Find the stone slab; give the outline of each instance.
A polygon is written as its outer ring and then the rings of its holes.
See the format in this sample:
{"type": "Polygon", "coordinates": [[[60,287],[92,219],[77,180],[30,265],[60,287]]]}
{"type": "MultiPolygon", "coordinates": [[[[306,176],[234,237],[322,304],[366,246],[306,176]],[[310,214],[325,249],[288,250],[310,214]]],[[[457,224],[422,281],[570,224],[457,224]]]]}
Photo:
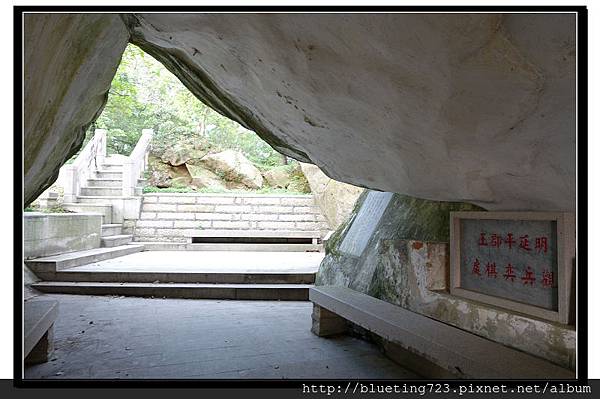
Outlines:
{"type": "Polygon", "coordinates": [[[535,379],[575,379],[575,373],[538,358],[510,348],[424,316],[344,287],[321,286],[310,289],[310,301],[368,330],[417,354],[454,373],[458,371],[460,376],[470,378],[535,379]]]}
{"type": "Polygon", "coordinates": [[[54,300],[45,300],[33,299],[24,303],[24,357],[27,357],[34,348],[51,327],[58,315],[58,302],[54,300]]]}
{"type": "Polygon", "coordinates": [[[76,268],[58,272],[44,277],[45,281],[95,282],[119,282],[152,283],[158,282],[167,283],[194,283],[217,284],[313,284],[315,279],[315,273],[253,273],[215,272],[207,273],[187,271],[165,271],[161,272],[153,271],[107,271],[102,269],[81,271],[76,268]]]}
{"type": "Polygon", "coordinates": [[[171,251],[144,251],[101,261],[92,262],[68,269],[69,271],[80,272],[88,271],[95,272],[120,272],[169,273],[275,273],[316,273],[323,258],[323,253],[266,252],[224,252],[212,251],[204,253],[199,252],[171,251]]]}
{"type": "Polygon", "coordinates": [[[188,283],[113,283],[91,282],[58,282],[47,281],[35,283],[31,286],[42,292],[49,293],[90,295],[114,295],[167,298],[210,299],[267,300],[284,300],[301,301],[308,300],[308,289],[313,285],[305,284],[210,284],[188,283]]]}
{"type": "Polygon", "coordinates": [[[26,260],[25,263],[30,269],[36,273],[51,272],[90,263],[130,254],[137,252],[143,251],[144,246],[140,244],[131,244],[110,248],[100,248],[47,257],[30,260],[26,260]]]}
{"type": "Polygon", "coordinates": [[[385,192],[380,192],[370,191],[367,196],[349,230],[341,244],[339,250],[347,254],[354,256],[361,256],[368,243],[389,203],[393,196],[393,193],[385,192]]]}

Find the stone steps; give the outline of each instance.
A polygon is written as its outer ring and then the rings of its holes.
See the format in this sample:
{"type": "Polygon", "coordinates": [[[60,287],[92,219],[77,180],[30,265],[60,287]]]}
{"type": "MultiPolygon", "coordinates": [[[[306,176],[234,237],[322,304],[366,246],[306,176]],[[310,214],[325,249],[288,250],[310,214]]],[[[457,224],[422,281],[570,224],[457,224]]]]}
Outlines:
{"type": "Polygon", "coordinates": [[[132,241],[133,237],[134,236],[122,234],[120,235],[116,235],[101,237],[101,247],[105,247],[108,248],[122,246],[128,244],[132,241]]]}
{"type": "Polygon", "coordinates": [[[74,267],[131,254],[134,253],[144,251],[144,246],[139,244],[130,244],[109,248],[100,248],[63,254],[59,255],[28,260],[25,260],[25,264],[35,273],[41,278],[45,278],[45,274],[52,273],[72,267],[74,267]]]}
{"type": "Polygon", "coordinates": [[[112,223],[112,205],[108,204],[96,203],[82,203],[79,202],[75,203],[64,203],[63,208],[70,211],[78,213],[83,213],[87,212],[98,213],[103,216],[102,224],[108,224],[112,223]]]}
{"type": "Polygon", "coordinates": [[[308,300],[308,291],[312,284],[209,284],[187,283],[123,283],[44,281],[32,284],[33,288],[45,293],[77,294],[86,295],[109,295],[170,298],[209,299],[256,300],[281,300],[304,301],[308,300]]]}
{"type": "Polygon", "coordinates": [[[103,224],[101,227],[101,237],[106,237],[110,236],[121,235],[122,233],[123,224],[103,224]]]}
{"type": "Polygon", "coordinates": [[[105,163],[101,165],[101,169],[99,170],[110,172],[122,172],[123,166],[123,164],[117,164],[105,163]]]}
{"type": "Polygon", "coordinates": [[[120,179],[95,178],[94,178],[90,179],[88,179],[87,182],[88,187],[102,187],[121,188],[122,186],[122,180],[120,179]]]}
{"type": "Polygon", "coordinates": [[[131,283],[185,283],[208,284],[313,284],[315,280],[315,273],[223,273],[205,272],[201,273],[195,272],[144,272],[140,271],[132,272],[85,270],[80,271],[75,268],[46,274],[44,281],[73,282],[131,283]]]}
{"type": "Polygon", "coordinates": [[[78,204],[94,204],[103,205],[110,204],[110,200],[118,200],[124,197],[120,195],[114,195],[110,196],[106,195],[77,195],[78,204]]]}
{"type": "Polygon", "coordinates": [[[123,191],[122,187],[100,187],[97,186],[93,187],[82,187],[80,193],[81,196],[121,196],[123,191]]]}
{"type": "Polygon", "coordinates": [[[119,171],[100,170],[95,172],[95,178],[98,179],[122,179],[122,172],[120,171],[119,171]]]}

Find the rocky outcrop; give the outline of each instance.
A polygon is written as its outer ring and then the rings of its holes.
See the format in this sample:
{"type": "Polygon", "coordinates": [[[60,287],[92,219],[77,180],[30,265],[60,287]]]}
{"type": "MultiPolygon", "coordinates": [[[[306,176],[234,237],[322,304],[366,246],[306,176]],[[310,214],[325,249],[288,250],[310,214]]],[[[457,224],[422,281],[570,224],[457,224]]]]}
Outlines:
{"type": "Polygon", "coordinates": [[[208,152],[207,150],[199,149],[193,147],[189,145],[180,145],[167,148],[161,156],[161,159],[163,162],[172,166],[179,166],[183,165],[187,163],[193,163],[198,160],[205,156],[208,152]]]}
{"type": "Polygon", "coordinates": [[[317,166],[309,164],[301,163],[301,169],[309,183],[311,191],[313,194],[317,203],[332,229],[337,229],[349,216],[353,209],[357,199],[363,191],[363,188],[340,182],[335,181],[324,174],[317,166]]]}
{"type": "Polygon", "coordinates": [[[263,180],[261,172],[240,152],[232,150],[226,150],[219,153],[213,154],[209,154],[200,160],[202,165],[213,172],[224,180],[231,182],[237,182],[248,188],[253,189],[261,188],[263,184],[263,180]]]}
{"type": "Polygon", "coordinates": [[[210,188],[218,190],[224,190],[227,188],[225,183],[221,179],[218,175],[202,166],[186,164],[186,166],[192,178],[191,185],[192,185],[198,188],[210,188]]]}
{"type": "Polygon", "coordinates": [[[279,168],[274,168],[267,171],[263,173],[263,176],[269,186],[276,188],[281,188],[285,189],[290,185],[291,181],[291,176],[289,171],[287,167],[277,167],[279,168]]]}
{"type": "Polygon", "coordinates": [[[24,206],[32,201],[56,180],[60,168],[81,146],[87,129],[100,113],[106,101],[111,82],[128,41],[129,35],[119,16],[115,14],[53,14],[29,13],[24,16],[24,127],[24,206]]]}
{"type": "MultiPolygon", "coordinates": [[[[133,42],[165,65],[202,101],[254,131],[284,155],[319,166],[330,178],[360,186],[436,200],[472,202],[494,210],[575,210],[575,14],[559,14],[163,14],[122,14],[133,42]]],[[[84,130],[101,109],[118,60],[127,40],[127,32],[117,16],[109,14],[30,14],[25,20],[25,202],[29,202],[53,181],[60,165],[79,147],[84,130]]]]}
{"type": "Polygon", "coordinates": [[[161,158],[158,158],[154,155],[150,155],[149,158],[148,174],[149,172],[148,185],[161,188],[165,188],[175,186],[185,186],[191,183],[192,177],[185,164],[177,166],[173,166],[167,163],[163,162],[161,158]]]}

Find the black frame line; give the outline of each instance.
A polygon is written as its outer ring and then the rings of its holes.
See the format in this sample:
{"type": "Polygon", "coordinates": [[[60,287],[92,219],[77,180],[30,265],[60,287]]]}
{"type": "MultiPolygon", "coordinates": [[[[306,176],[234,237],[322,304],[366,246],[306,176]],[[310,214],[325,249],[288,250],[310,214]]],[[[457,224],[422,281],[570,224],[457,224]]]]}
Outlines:
{"type": "MultiPolygon", "coordinates": [[[[588,383],[588,251],[587,243],[588,233],[588,189],[587,185],[588,167],[588,123],[588,12],[585,6],[277,6],[76,6],[13,6],[14,33],[13,37],[14,55],[14,149],[14,214],[13,218],[14,246],[14,376],[13,385],[19,388],[265,388],[290,388],[301,390],[303,385],[323,384],[344,386],[357,379],[337,380],[301,380],[297,379],[283,380],[266,379],[260,380],[173,380],[167,379],[119,380],[23,380],[22,338],[23,286],[22,266],[23,258],[22,224],[23,220],[23,97],[22,65],[23,49],[23,29],[22,18],[24,13],[89,13],[93,12],[110,13],[153,12],[186,13],[192,12],[203,13],[318,13],[322,12],[341,13],[549,13],[577,13],[577,19],[577,146],[578,169],[577,176],[577,258],[578,270],[577,303],[578,307],[577,328],[577,380],[549,380],[554,383],[584,384],[588,383]]],[[[470,384],[514,387],[525,384],[543,384],[547,381],[519,380],[361,380],[362,383],[387,383],[424,385],[428,383],[447,384],[454,388],[470,384]]]]}

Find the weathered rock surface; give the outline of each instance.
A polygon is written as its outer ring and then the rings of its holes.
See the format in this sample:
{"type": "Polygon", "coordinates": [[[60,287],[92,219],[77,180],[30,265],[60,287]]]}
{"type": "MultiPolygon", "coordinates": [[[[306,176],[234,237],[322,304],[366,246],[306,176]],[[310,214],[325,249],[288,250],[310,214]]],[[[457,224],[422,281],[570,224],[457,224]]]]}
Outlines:
{"type": "MultiPolygon", "coordinates": [[[[163,63],[201,100],[259,134],[283,154],[318,165],[328,176],[347,183],[429,199],[478,203],[489,209],[520,210],[575,210],[575,14],[200,14],[124,14],[123,19],[135,43],[163,63]]],[[[50,185],[60,164],[76,151],[84,129],[100,109],[128,35],[113,15],[35,14],[25,19],[25,101],[25,202],[50,185]]]]}
{"type": "Polygon", "coordinates": [[[194,148],[190,146],[176,146],[169,148],[162,154],[161,159],[164,163],[170,164],[172,166],[180,166],[185,164],[191,160],[198,160],[206,155],[208,151],[194,148]]]}
{"type": "Polygon", "coordinates": [[[575,330],[569,327],[524,316],[513,312],[448,295],[445,291],[448,271],[449,212],[463,210],[478,210],[478,208],[468,204],[427,201],[396,194],[392,196],[371,235],[363,225],[357,226],[359,234],[353,236],[349,233],[371,190],[365,190],[357,202],[357,206],[346,223],[339,228],[327,243],[326,257],[321,264],[316,279],[316,285],[335,285],[348,287],[432,318],[543,358],[567,368],[575,368],[575,330]],[[366,243],[364,251],[357,256],[346,251],[346,238],[366,243]]]}
{"type": "Polygon", "coordinates": [[[39,14],[31,13],[24,16],[24,200],[24,205],[28,204],[55,181],[60,167],[80,148],[87,128],[98,116],[106,101],[111,82],[128,41],[129,34],[117,14],[39,14]]]}
{"type": "Polygon", "coordinates": [[[309,164],[301,163],[301,169],[307,179],[317,204],[326,218],[332,229],[337,229],[350,215],[358,198],[365,189],[345,183],[335,181],[324,174],[317,166],[309,164]]]}
{"type": "Polygon", "coordinates": [[[162,159],[158,158],[154,155],[149,155],[149,172],[148,185],[163,188],[170,187],[174,185],[186,185],[192,181],[192,177],[188,171],[188,169],[185,164],[177,166],[172,166],[168,163],[164,163],[162,159]]]}
{"type": "Polygon", "coordinates": [[[181,188],[182,188],[186,187],[190,185],[192,181],[191,177],[187,176],[180,176],[178,177],[172,178],[170,181],[170,187],[181,188]]]}
{"type": "Polygon", "coordinates": [[[233,182],[238,182],[251,189],[256,189],[261,188],[263,184],[263,180],[261,172],[240,152],[232,150],[227,150],[214,154],[210,154],[201,159],[201,164],[212,171],[226,181],[233,182]]]}
{"type": "Polygon", "coordinates": [[[218,175],[202,166],[186,164],[186,166],[192,178],[191,184],[196,187],[201,188],[210,188],[222,190],[225,190],[227,187],[218,175]]]}
{"type": "Polygon", "coordinates": [[[266,171],[263,176],[269,186],[277,188],[287,188],[291,181],[291,176],[288,170],[284,167],[279,167],[266,171]]]}
{"type": "Polygon", "coordinates": [[[216,109],[256,131],[280,151],[299,160],[311,161],[333,179],[357,185],[429,199],[478,203],[489,209],[573,210],[575,206],[575,16],[564,14],[422,14],[355,15],[317,14],[220,15],[202,14],[138,14],[125,17],[134,42],[162,62],[198,96],[216,109]]]}

